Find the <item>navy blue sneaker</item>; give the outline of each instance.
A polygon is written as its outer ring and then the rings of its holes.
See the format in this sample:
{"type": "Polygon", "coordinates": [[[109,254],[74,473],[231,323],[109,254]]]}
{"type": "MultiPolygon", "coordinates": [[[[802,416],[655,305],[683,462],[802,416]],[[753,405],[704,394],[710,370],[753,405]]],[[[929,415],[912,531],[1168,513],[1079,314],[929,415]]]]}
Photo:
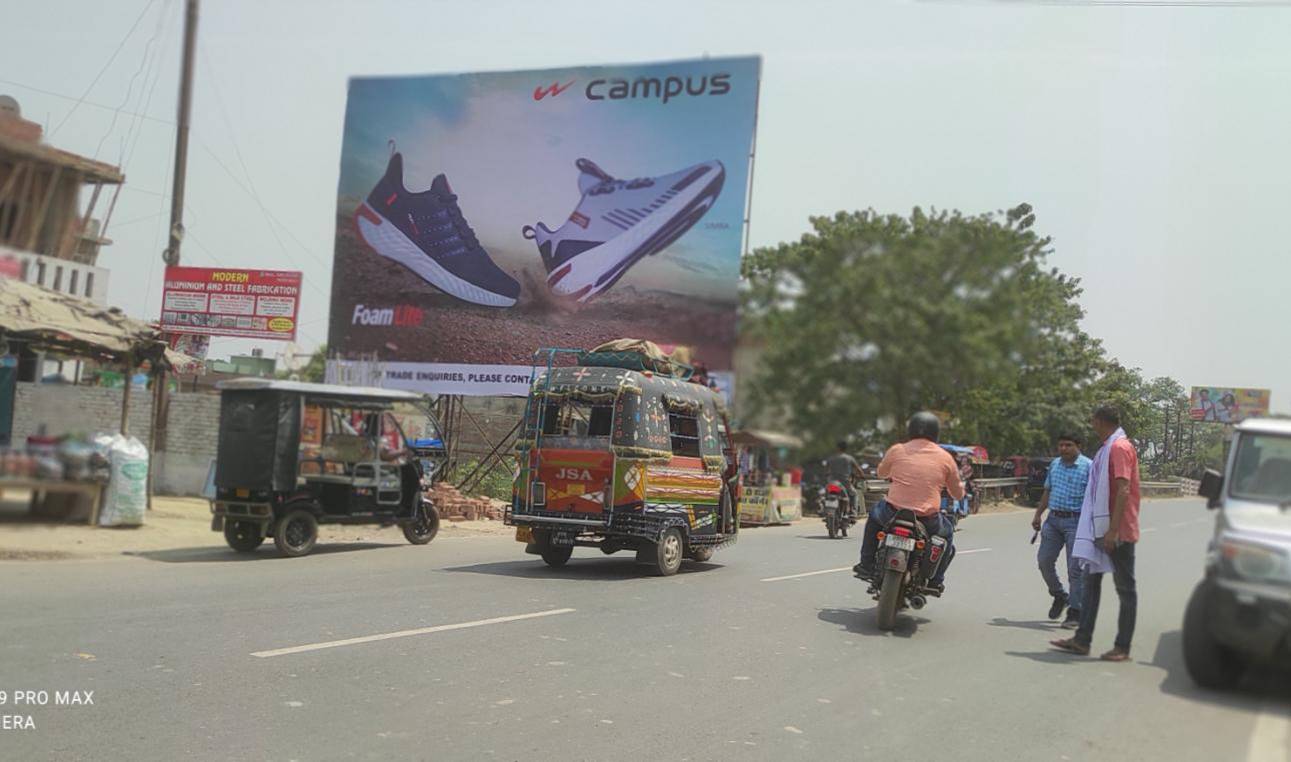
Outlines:
{"type": "Polygon", "coordinates": [[[410,193],[403,185],[402,156],[396,152],[391,156],[386,173],[356,212],[356,226],[361,237],[376,253],[400,264],[440,290],[464,301],[489,307],[509,307],[515,304],[520,293],[520,284],[492,261],[464,217],[444,174],[436,175],[428,191],[410,193]]]}

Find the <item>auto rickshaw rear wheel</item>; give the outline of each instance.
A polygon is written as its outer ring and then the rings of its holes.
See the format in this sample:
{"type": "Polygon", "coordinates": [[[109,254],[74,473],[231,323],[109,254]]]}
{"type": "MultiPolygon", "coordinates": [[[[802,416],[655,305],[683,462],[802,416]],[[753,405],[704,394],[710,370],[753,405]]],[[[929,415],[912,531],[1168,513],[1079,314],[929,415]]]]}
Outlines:
{"type": "Polygon", "coordinates": [[[256,522],[233,520],[226,520],[223,531],[227,544],[236,551],[242,553],[249,553],[254,551],[264,542],[265,537],[261,528],[256,522]]]}
{"type": "Polygon", "coordinates": [[[702,563],[711,560],[715,550],[711,547],[693,547],[690,551],[688,555],[691,560],[702,563]]]}
{"type": "Polygon", "coordinates": [[[571,557],[573,550],[573,546],[557,546],[548,544],[541,550],[541,557],[548,566],[555,567],[560,567],[566,564],[571,557]]]}
{"type": "Polygon", "coordinates": [[[401,529],[408,542],[415,545],[425,545],[432,541],[438,533],[440,525],[440,517],[432,504],[424,503],[417,516],[410,522],[402,524],[401,529]]]}
{"type": "Polygon", "coordinates": [[[317,541],[318,533],[318,525],[314,514],[302,507],[288,512],[277,524],[274,539],[276,548],[285,557],[298,557],[306,555],[312,551],[317,541]]]}

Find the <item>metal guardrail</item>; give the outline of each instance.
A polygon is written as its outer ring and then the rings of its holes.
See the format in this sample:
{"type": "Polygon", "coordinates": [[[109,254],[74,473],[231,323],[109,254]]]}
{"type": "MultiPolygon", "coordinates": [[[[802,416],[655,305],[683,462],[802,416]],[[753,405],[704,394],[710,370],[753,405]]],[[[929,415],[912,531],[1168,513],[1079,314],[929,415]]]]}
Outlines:
{"type": "MultiPolygon", "coordinates": [[[[973,480],[974,485],[979,489],[997,489],[1013,487],[1025,487],[1029,480],[1025,477],[1015,477],[1013,478],[1000,478],[978,479],[973,480]]],[[[865,492],[882,493],[888,492],[889,482],[885,480],[865,480],[864,485],[865,492]]]]}

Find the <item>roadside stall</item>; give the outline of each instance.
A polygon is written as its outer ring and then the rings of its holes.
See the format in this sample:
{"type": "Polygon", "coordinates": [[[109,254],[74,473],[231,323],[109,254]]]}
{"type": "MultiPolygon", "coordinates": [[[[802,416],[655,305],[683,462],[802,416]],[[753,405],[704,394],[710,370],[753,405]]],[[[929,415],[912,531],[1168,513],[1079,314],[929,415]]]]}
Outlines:
{"type": "Polygon", "coordinates": [[[788,466],[790,454],[801,449],[803,444],[800,438],[777,432],[750,429],[732,432],[731,439],[736,448],[740,469],[741,490],[739,513],[741,525],[766,525],[790,523],[802,518],[802,500],[800,487],[801,471],[788,466]]]}
{"type": "MultiPolygon", "coordinates": [[[[128,438],[127,424],[131,399],[131,383],[123,386],[120,431],[46,434],[41,430],[0,450],[0,495],[6,490],[30,491],[29,511],[46,518],[87,517],[90,524],[140,523],[147,496],[148,448],[128,438]],[[118,521],[116,511],[126,509],[130,517],[118,521]]],[[[178,355],[170,355],[158,333],[144,322],[128,318],[121,311],[11,278],[0,278],[0,357],[7,368],[18,368],[17,358],[47,353],[120,368],[127,379],[143,364],[155,374],[161,374],[178,355]]],[[[6,413],[13,414],[15,371],[6,378],[6,413]]],[[[35,368],[33,380],[39,380],[39,368],[35,368]]]]}

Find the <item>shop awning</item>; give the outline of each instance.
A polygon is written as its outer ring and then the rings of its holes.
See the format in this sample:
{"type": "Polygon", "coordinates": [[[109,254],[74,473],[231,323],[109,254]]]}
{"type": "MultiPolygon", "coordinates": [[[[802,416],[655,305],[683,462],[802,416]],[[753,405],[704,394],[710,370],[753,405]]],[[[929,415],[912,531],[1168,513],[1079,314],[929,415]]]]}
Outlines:
{"type": "Polygon", "coordinates": [[[27,342],[45,351],[60,352],[94,359],[122,362],[132,355],[136,362],[147,360],[165,362],[166,345],[159,333],[145,322],[128,317],[119,308],[106,308],[86,300],[12,278],[0,278],[0,335],[5,340],[27,342]]]}

